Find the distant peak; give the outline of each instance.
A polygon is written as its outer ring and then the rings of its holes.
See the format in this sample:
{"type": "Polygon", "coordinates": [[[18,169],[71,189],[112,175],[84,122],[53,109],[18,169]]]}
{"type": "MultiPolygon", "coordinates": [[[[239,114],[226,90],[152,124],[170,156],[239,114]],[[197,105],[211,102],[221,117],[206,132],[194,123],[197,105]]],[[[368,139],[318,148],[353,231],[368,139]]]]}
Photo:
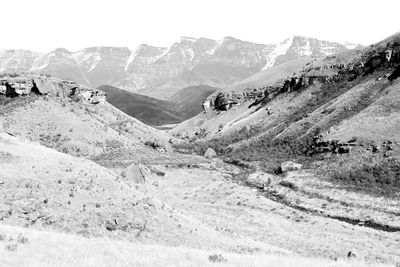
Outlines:
{"type": "Polygon", "coordinates": [[[234,41],[238,40],[238,39],[231,36],[227,36],[223,38],[224,43],[225,42],[234,41]]]}
{"type": "Polygon", "coordinates": [[[147,44],[148,43],[143,43],[145,44],[141,44],[135,49],[133,50],[137,52],[143,51],[160,50],[164,50],[167,48],[163,47],[159,47],[147,44]]]}
{"type": "Polygon", "coordinates": [[[197,41],[197,39],[192,37],[187,37],[184,36],[180,37],[180,42],[193,42],[197,41]]]}
{"type": "Polygon", "coordinates": [[[140,44],[139,47],[138,45],[136,49],[133,49],[133,51],[140,51],[148,49],[150,47],[152,47],[147,44],[145,42],[144,44],[140,44]]]}
{"type": "Polygon", "coordinates": [[[286,43],[292,42],[292,41],[297,37],[293,35],[291,36],[290,36],[282,41],[281,44],[286,43]]]}
{"type": "Polygon", "coordinates": [[[53,51],[56,53],[69,54],[70,54],[72,53],[68,50],[64,48],[57,48],[53,51]]]}

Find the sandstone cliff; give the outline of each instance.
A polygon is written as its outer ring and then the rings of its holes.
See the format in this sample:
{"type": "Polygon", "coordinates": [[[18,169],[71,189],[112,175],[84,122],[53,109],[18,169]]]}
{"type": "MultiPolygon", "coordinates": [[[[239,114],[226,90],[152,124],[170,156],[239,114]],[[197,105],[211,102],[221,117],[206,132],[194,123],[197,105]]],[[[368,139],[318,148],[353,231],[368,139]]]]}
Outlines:
{"type": "Polygon", "coordinates": [[[0,78],[0,93],[8,97],[19,97],[17,96],[32,94],[48,96],[66,97],[73,98],[77,101],[82,101],[93,104],[105,103],[106,99],[105,93],[99,90],[84,86],[72,81],[63,80],[47,75],[25,74],[16,75],[8,74],[0,78]]]}

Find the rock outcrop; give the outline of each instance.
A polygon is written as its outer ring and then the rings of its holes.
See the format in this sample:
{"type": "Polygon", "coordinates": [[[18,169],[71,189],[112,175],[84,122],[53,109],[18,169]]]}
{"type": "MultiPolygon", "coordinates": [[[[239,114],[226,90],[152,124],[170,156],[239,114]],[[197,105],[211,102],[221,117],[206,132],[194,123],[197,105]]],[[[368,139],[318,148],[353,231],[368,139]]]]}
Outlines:
{"type": "Polygon", "coordinates": [[[270,186],[274,180],[277,180],[275,175],[267,173],[253,173],[248,176],[246,180],[246,183],[260,189],[264,189],[270,186]]]}
{"type": "Polygon", "coordinates": [[[204,111],[215,110],[225,111],[235,106],[240,105],[246,102],[254,102],[250,106],[268,102],[280,94],[299,90],[310,86],[319,84],[347,82],[363,76],[384,71],[387,72],[377,79],[387,78],[390,82],[400,77],[400,36],[398,36],[391,41],[384,41],[363,51],[359,54],[355,53],[353,60],[344,61],[336,60],[336,55],[329,56],[323,60],[312,63],[299,72],[285,79],[277,81],[273,84],[270,84],[256,88],[244,88],[241,90],[231,90],[228,88],[220,90],[207,98],[203,105],[204,111]]]}
{"type": "Polygon", "coordinates": [[[391,141],[387,140],[380,142],[376,142],[360,140],[357,140],[357,138],[353,138],[347,141],[333,140],[324,140],[322,136],[315,136],[314,146],[312,148],[314,153],[325,153],[342,154],[346,154],[356,147],[360,147],[366,150],[373,151],[371,152],[377,153],[383,151],[388,151],[398,149],[398,144],[391,141]]]}
{"type": "Polygon", "coordinates": [[[297,170],[301,170],[303,166],[302,164],[297,163],[289,161],[288,161],[281,163],[281,168],[282,172],[285,172],[297,170]]]}
{"type": "Polygon", "coordinates": [[[63,80],[47,75],[24,74],[16,75],[8,74],[10,75],[4,75],[0,80],[0,94],[10,98],[31,94],[59,97],[67,97],[72,98],[77,101],[83,101],[92,104],[104,103],[106,100],[106,95],[102,91],[81,85],[73,81],[63,80]]]}
{"type": "Polygon", "coordinates": [[[204,156],[205,157],[209,159],[211,159],[217,156],[216,152],[211,148],[208,148],[205,153],[204,156]]]}
{"type": "Polygon", "coordinates": [[[299,90],[308,86],[327,83],[335,80],[335,74],[337,75],[338,71],[346,66],[343,64],[333,64],[331,65],[325,65],[321,67],[312,67],[303,71],[303,72],[281,80],[276,81],[274,84],[253,88],[245,88],[241,90],[221,90],[207,98],[203,104],[203,109],[207,112],[211,110],[216,110],[225,111],[237,105],[240,105],[247,102],[253,102],[249,107],[263,103],[267,103],[279,94],[299,90]]]}
{"type": "Polygon", "coordinates": [[[147,178],[151,175],[152,175],[152,172],[145,166],[141,164],[131,164],[131,165],[121,172],[121,176],[126,179],[134,183],[145,183],[147,178]]]}

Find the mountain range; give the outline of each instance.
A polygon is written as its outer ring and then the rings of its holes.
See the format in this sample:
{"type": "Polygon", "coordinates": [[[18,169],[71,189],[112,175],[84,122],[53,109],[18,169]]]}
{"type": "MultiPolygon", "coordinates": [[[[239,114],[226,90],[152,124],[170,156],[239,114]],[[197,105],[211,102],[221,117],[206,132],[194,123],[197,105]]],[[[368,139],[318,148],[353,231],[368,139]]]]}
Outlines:
{"type": "Polygon", "coordinates": [[[241,81],[259,72],[281,64],[294,59],[306,57],[313,58],[319,58],[337,52],[353,48],[358,45],[347,43],[343,44],[299,36],[293,36],[278,44],[258,44],[240,40],[232,37],[226,37],[219,41],[203,38],[182,37],[170,47],[159,47],[143,44],[132,50],[126,47],[91,47],[72,52],[60,47],[48,53],[41,53],[25,50],[0,50],[0,73],[21,72],[46,73],[60,78],[73,80],[85,85],[96,87],[103,85],[111,85],[128,91],[146,95],[165,100],[170,98],[181,89],[190,86],[208,85],[214,87],[226,87],[241,81]]]}
{"type": "MultiPolygon", "coordinates": [[[[28,73],[0,75],[0,244],[3,248],[0,266],[38,266],[135,265],[163,266],[168,265],[193,266],[265,266],[266,262],[272,266],[399,266],[400,226],[400,32],[366,48],[349,49],[312,41],[304,42],[291,38],[271,50],[265,58],[250,52],[266,48],[262,45],[244,43],[242,64],[236,44],[219,52],[199,49],[196,56],[183,59],[176,54],[148,63],[145,55],[131,59],[149,67],[134,70],[142,73],[143,83],[170,76],[163,85],[186,85],[173,94],[174,89],[163,96],[167,101],[126,91],[146,92],[128,85],[122,89],[108,85],[92,87],[46,74],[28,73]],[[138,117],[144,121],[175,119],[186,120],[177,125],[149,126],[130,116],[138,117]],[[212,87],[207,80],[214,75],[220,81],[232,77],[231,85],[212,87]],[[187,72],[203,84],[187,86],[182,78],[187,72]],[[214,63],[205,59],[218,58],[214,63]]],[[[94,77],[102,83],[121,82],[120,70],[127,66],[112,60],[124,53],[113,53],[111,49],[95,48],[108,53],[109,65],[89,52],[72,53],[62,48],[43,56],[24,51],[3,52],[2,64],[18,71],[43,71],[76,76],[88,84],[94,77]],[[101,65],[105,73],[96,72],[101,65]]],[[[164,93],[160,86],[146,93],[164,93]]],[[[187,38],[191,48],[196,40],[187,38]]]]}

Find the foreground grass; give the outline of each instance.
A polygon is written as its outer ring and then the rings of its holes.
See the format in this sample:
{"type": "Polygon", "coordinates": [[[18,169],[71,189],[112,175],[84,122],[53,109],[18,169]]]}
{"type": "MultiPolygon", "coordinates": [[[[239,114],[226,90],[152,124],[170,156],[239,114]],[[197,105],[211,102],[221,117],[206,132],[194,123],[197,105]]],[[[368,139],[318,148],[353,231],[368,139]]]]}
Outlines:
{"type": "Polygon", "coordinates": [[[296,257],[285,257],[277,255],[243,255],[214,251],[198,250],[181,247],[170,247],[113,241],[106,238],[85,238],[61,233],[47,232],[15,227],[0,225],[0,234],[4,237],[0,242],[0,266],[369,266],[352,259],[345,261],[331,261],[319,259],[296,257]]]}

